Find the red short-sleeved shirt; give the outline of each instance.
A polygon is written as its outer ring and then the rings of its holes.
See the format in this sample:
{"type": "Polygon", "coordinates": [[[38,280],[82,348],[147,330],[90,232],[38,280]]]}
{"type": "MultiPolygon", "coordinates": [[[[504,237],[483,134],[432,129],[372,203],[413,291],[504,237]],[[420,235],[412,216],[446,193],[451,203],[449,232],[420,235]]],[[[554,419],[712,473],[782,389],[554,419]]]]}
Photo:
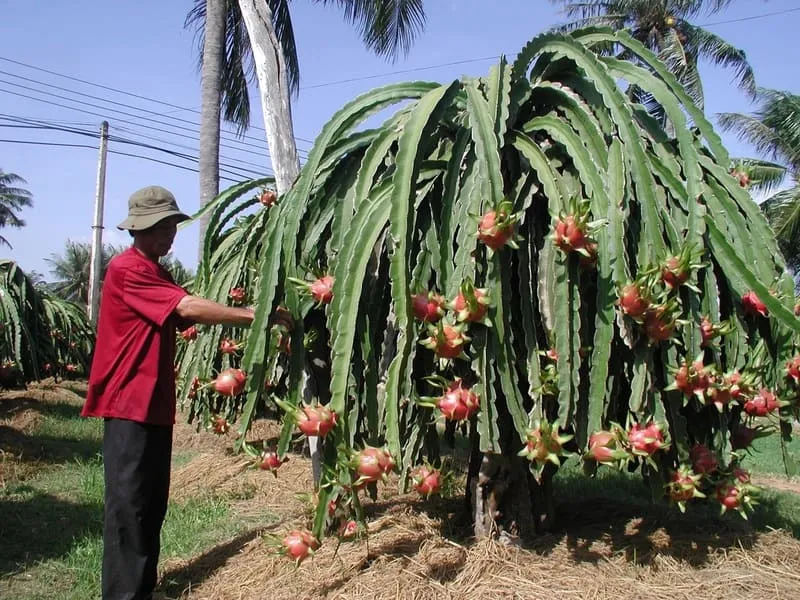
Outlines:
{"type": "Polygon", "coordinates": [[[173,311],[188,291],[177,285],[166,270],[131,247],[111,260],[104,279],[98,322],[97,339],[90,373],[87,398],[82,412],[83,416],[120,418],[156,425],[172,425],[175,421],[175,381],[174,370],[176,329],[184,323],[173,311]]]}

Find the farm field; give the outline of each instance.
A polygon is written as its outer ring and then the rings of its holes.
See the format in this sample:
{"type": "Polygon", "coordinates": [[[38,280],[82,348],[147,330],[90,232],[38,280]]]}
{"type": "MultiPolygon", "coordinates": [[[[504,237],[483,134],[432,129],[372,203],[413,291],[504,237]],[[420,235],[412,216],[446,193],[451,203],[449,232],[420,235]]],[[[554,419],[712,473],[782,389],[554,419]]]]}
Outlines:
{"type": "MultiPolygon", "coordinates": [[[[674,507],[652,504],[640,479],[607,470],[594,480],[584,478],[570,461],[557,477],[558,525],[556,532],[514,544],[472,540],[462,501],[395,494],[391,484],[381,487],[377,503],[366,503],[370,539],[338,545],[330,537],[312,559],[298,567],[272,550],[270,535],[306,525],[311,516],[310,460],[294,453],[276,477],[254,468],[250,458],[230,454],[233,435],[218,437],[182,423],[176,426],[171,503],[163,534],[160,597],[188,599],[305,598],[622,598],[795,598],[800,584],[800,482],[783,477],[773,440],[760,440],[750,464],[758,481],[766,486],[755,514],[748,523],[735,514],[720,518],[712,510],[691,507],[683,517],[674,507]]],[[[48,598],[85,599],[98,597],[103,495],[100,422],[79,418],[83,385],[67,381],[63,385],[42,384],[0,395],[0,508],[4,517],[0,524],[0,598],[13,600],[48,598]]],[[[253,439],[269,439],[279,434],[277,423],[260,419],[252,430],[253,439]]],[[[800,440],[793,441],[793,452],[800,450],[800,440]]]]}

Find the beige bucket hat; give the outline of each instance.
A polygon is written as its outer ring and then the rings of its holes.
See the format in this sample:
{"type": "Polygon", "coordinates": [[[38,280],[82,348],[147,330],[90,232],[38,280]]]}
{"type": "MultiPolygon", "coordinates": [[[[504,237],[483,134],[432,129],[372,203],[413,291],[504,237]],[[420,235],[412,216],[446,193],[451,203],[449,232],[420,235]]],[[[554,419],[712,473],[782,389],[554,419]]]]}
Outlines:
{"type": "Polygon", "coordinates": [[[162,220],[169,217],[178,217],[177,222],[189,220],[189,216],[180,211],[174,195],[165,188],[158,186],[148,186],[135,192],[130,196],[128,204],[128,218],[118,225],[118,229],[138,231],[147,229],[155,225],[162,220]]]}

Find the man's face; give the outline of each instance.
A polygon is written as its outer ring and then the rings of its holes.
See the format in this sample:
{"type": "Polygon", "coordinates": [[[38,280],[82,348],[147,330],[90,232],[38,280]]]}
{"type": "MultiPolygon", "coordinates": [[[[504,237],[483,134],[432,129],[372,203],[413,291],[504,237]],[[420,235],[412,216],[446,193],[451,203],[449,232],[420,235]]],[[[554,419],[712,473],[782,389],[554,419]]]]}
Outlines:
{"type": "Polygon", "coordinates": [[[162,257],[169,253],[177,231],[178,218],[174,217],[169,217],[164,219],[148,229],[135,232],[135,238],[140,249],[149,256],[154,257],[162,257]]]}

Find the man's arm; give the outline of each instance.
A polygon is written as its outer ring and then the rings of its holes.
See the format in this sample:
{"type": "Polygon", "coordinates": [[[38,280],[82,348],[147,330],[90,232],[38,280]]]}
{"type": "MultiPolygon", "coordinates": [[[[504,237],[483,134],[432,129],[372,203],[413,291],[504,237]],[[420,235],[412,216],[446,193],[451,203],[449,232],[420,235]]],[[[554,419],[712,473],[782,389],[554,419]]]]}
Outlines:
{"type": "Polygon", "coordinates": [[[174,311],[181,319],[197,323],[210,325],[219,324],[241,327],[250,326],[254,317],[254,312],[252,308],[246,307],[230,307],[198,296],[186,295],[179,302],[174,311]]]}
{"type": "MultiPolygon", "coordinates": [[[[200,297],[186,294],[179,302],[174,311],[177,316],[188,322],[213,325],[218,324],[242,327],[251,325],[254,317],[254,310],[250,307],[231,307],[200,297]]],[[[282,326],[291,331],[295,326],[290,312],[285,308],[279,306],[270,318],[270,324],[282,326]]]]}

